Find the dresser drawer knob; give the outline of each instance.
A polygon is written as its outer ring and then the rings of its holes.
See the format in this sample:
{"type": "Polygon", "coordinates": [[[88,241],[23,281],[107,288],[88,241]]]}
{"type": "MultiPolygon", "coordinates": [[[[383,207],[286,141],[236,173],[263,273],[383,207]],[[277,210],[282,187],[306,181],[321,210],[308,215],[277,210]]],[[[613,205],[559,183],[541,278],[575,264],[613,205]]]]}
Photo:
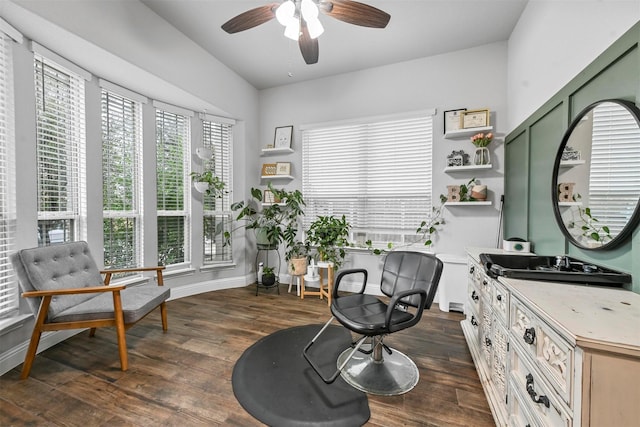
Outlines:
{"type": "Polygon", "coordinates": [[[474,273],[475,269],[474,265],[473,267],[472,265],[469,270],[469,273],[472,274],[474,273]]]}
{"type": "Polygon", "coordinates": [[[482,283],[485,287],[488,283],[488,282],[485,278],[482,283]]]}
{"type": "Polygon", "coordinates": [[[548,398],[544,395],[540,395],[538,396],[534,389],[534,384],[533,386],[534,381],[533,376],[529,373],[526,377],[526,387],[527,391],[531,398],[534,403],[543,404],[546,408],[550,408],[550,403],[548,398]]]}
{"type": "Polygon", "coordinates": [[[529,345],[534,344],[536,336],[535,328],[531,327],[533,328],[526,328],[523,336],[523,340],[529,345]]]}
{"type": "Polygon", "coordinates": [[[476,301],[480,298],[479,297],[475,291],[476,290],[474,290],[471,295],[471,299],[475,301],[476,301]]]}
{"type": "Polygon", "coordinates": [[[474,326],[478,326],[478,321],[474,318],[476,317],[472,315],[470,321],[470,323],[474,326]]]}
{"type": "Polygon", "coordinates": [[[492,342],[490,338],[486,337],[488,338],[485,338],[485,343],[487,347],[488,347],[492,346],[492,342]]]}
{"type": "Polygon", "coordinates": [[[497,301],[502,301],[502,295],[497,295],[496,297],[497,301]]]}

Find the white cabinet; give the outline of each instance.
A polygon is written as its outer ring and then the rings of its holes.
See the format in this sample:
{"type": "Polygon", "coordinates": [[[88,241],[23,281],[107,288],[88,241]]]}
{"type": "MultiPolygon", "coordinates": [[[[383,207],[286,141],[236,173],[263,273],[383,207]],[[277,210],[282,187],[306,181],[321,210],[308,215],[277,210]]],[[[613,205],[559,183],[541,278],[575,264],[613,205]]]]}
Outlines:
{"type": "Polygon", "coordinates": [[[590,426],[637,426],[640,414],[640,295],[619,289],[501,278],[497,280],[487,277],[478,260],[481,252],[502,253],[495,249],[468,248],[468,294],[466,316],[461,325],[497,426],[590,426]]]}

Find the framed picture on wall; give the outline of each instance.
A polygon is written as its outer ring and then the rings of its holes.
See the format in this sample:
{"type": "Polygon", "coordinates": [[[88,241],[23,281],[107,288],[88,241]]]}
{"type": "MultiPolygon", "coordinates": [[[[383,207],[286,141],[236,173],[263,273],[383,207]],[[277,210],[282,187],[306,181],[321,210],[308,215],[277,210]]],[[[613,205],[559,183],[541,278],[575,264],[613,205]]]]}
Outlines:
{"type": "Polygon", "coordinates": [[[277,163],[276,164],[276,175],[290,175],[291,169],[291,163],[289,162],[279,162],[277,163]]]}
{"type": "Polygon", "coordinates": [[[264,176],[269,176],[276,175],[277,168],[276,167],[276,163],[266,163],[262,165],[261,175],[264,176]]]}
{"type": "Polygon", "coordinates": [[[293,126],[286,126],[282,127],[276,127],[275,131],[274,142],[274,148],[291,148],[292,136],[293,130],[293,126]]]}
{"type": "Polygon", "coordinates": [[[450,110],[444,111],[444,133],[461,129],[461,116],[464,111],[466,111],[466,108],[462,108],[460,109],[450,110]]]}
{"type": "Polygon", "coordinates": [[[490,125],[490,113],[489,109],[481,109],[477,110],[465,111],[461,113],[462,118],[461,123],[463,129],[466,129],[480,127],[485,127],[490,125]]]}

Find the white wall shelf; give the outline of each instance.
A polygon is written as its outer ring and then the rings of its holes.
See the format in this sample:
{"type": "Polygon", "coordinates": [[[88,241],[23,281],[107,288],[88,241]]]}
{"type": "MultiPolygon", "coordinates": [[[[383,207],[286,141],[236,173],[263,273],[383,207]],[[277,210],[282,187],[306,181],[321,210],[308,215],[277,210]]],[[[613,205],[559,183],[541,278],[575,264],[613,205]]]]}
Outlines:
{"type": "Polygon", "coordinates": [[[283,174],[279,175],[262,175],[261,178],[264,179],[293,179],[295,178],[291,175],[286,175],[283,174]]]}
{"type": "Polygon", "coordinates": [[[478,170],[491,169],[493,165],[489,164],[485,164],[487,165],[475,165],[453,166],[449,166],[444,169],[445,174],[446,173],[455,172],[462,172],[474,170],[478,170]]]}
{"type": "Polygon", "coordinates": [[[447,139],[457,139],[471,136],[477,133],[484,132],[489,132],[493,130],[493,126],[487,126],[483,127],[469,128],[463,129],[450,131],[445,133],[444,138],[447,139]]]}
{"type": "Polygon", "coordinates": [[[291,148],[263,148],[262,151],[263,155],[275,154],[279,154],[292,153],[295,151],[291,148]]]}
{"type": "Polygon", "coordinates": [[[565,207],[578,206],[582,206],[582,202],[558,202],[558,206],[565,207]]]}
{"type": "Polygon", "coordinates": [[[569,160],[565,161],[561,161],[560,163],[560,167],[567,168],[569,168],[585,164],[585,160],[569,160]]]}
{"type": "Polygon", "coordinates": [[[492,205],[492,201],[469,201],[465,202],[445,202],[444,206],[448,207],[455,206],[488,206],[492,205]]]}

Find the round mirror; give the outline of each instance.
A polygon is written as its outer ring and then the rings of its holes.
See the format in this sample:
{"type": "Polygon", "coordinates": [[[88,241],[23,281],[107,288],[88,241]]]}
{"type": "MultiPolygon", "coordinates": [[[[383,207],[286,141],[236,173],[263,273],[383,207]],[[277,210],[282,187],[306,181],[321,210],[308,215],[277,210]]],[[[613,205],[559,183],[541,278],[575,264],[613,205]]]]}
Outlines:
{"type": "Polygon", "coordinates": [[[640,111],[633,103],[623,100],[605,100],[594,103],[583,110],[570,125],[563,138],[556,157],[553,171],[552,192],[554,211],[559,227],[572,244],[580,248],[598,250],[610,249],[621,243],[632,233],[640,218],[640,111]]]}

